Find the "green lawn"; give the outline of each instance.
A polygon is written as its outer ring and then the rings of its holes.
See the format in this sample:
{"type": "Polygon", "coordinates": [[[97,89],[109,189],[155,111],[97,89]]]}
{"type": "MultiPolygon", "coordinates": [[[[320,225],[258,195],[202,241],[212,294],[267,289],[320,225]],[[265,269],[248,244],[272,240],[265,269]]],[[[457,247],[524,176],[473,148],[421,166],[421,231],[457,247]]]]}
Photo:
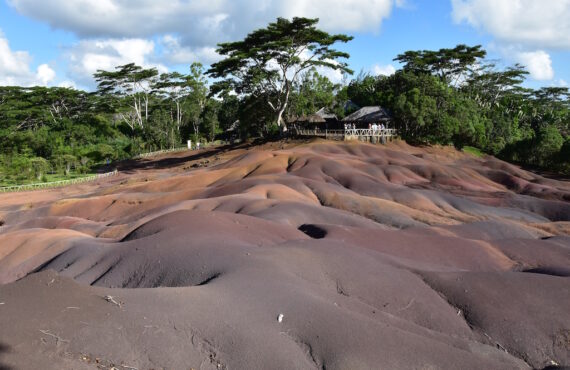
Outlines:
{"type": "MultiPolygon", "coordinates": [[[[52,182],[65,180],[69,180],[91,176],[96,174],[92,173],[82,174],[76,173],[72,173],[67,176],[60,174],[46,174],[46,182],[52,182]]],[[[0,187],[24,185],[28,184],[43,183],[44,181],[39,180],[35,179],[31,180],[26,180],[22,181],[11,178],[8,179],[3,177],[0,172],[0,187]]]]}
{"type": "Polygon", "coordinates": [[[464,146],[462,149],[463,152],[471,154],[477,157],[483,157],[484,155],[484,153],[479,149],[474,147],[468,146],[464,146]]]}

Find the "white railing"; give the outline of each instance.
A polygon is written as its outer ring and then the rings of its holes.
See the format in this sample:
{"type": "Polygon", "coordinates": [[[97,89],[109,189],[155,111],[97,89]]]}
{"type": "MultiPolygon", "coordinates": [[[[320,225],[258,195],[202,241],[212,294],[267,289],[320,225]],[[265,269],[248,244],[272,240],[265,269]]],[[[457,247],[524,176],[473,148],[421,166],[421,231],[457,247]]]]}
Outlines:
{"type": "Polygon", "coordinates": [[[379,129],[375,130],[371,129],[349,129],[345,130],[345,135],[348,136],[358,136],[379,137],[389,137],[396,136],[396,129],[379,129]]]}
{"type": "Polygon", "coordinates": [[[59,187],[81,183],[88,182],[105,178],[117,175],[118,171],[117,170],[102,174],[98,174],[79,178],[50,182],[29,184],[10,186],[4,187],[0,187],[0,193],[5,192],[13,192],[28,191],[40,189],[45,189],[50,188],[59,187]]]}
{"type": "Polygon", "coordinates": [[[298,135],[304,136],[308,136],[331,137],[331,138],[338,137],[342,137],[346,139],[354,137],[366,137],[391,138],[397,136],[397,129],[379,129],[375,130],[371,129],[359,129],[333,130],[311,129],[297,129],[296,131],[298,135]]]}

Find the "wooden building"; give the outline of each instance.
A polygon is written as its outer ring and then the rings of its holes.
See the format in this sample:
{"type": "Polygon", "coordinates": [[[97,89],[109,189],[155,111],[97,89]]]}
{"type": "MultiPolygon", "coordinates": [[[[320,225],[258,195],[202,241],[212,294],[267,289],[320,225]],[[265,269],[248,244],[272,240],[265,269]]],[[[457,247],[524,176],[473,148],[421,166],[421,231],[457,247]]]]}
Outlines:
{"type": "Polygon", "coordinates": [[[368,106],[360,109],[344,118],[341,122],[349,124],[354,124],[358,128],[369,128],[369,125],[375,124],[379,125],[383,123],[385,127],[388,128],[391,121],[391,118],[388,112],[383,108],[379,106],[368,106]]]}

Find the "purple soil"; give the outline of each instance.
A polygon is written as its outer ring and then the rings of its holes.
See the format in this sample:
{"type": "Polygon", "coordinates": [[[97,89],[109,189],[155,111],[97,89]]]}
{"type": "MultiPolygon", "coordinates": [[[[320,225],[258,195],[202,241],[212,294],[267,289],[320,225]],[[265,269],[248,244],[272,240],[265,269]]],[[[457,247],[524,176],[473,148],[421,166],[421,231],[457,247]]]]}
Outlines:
{"type": "Polygon", "coordinates": [[[520,369],[570,366],[570,183],[545,178],[490,157],[481,159],[447,148],[413,148],[399,141],[385,146],[317,141],[308,143],[288,142],[181,153],[121,164],[121,175],[98,183],[31,193],[0,195],[0,307],[0,369],[131,369],[400,369],[421,368],[470,369],[520,369]]]}

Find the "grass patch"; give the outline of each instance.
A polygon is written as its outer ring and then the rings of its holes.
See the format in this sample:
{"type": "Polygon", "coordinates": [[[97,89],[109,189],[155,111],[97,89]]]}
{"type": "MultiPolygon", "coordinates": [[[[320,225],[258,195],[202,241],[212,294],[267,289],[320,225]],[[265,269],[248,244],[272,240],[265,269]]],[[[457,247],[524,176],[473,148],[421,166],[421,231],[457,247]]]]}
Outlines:
{"type": "Polygon", "coordinates": [[[12,178],[2,178],[0,175],[0,187],[13,186],[25,185],[30,184],[56,182],[56,181],[69,180],[83,178],[95,175],[95,173],[72,173],[67,176],[60,174],[45,174],[45,181],[35,179],[23,180],[19,180],[12,178]]]}
{"type": "Polygon", "coordinates": [[[483,157],[484,155],[484,153],[479,149],[474,147],[468,146],[464,146],[462,149],[463,152],[473,155],[477,157],[483,157]]]}

